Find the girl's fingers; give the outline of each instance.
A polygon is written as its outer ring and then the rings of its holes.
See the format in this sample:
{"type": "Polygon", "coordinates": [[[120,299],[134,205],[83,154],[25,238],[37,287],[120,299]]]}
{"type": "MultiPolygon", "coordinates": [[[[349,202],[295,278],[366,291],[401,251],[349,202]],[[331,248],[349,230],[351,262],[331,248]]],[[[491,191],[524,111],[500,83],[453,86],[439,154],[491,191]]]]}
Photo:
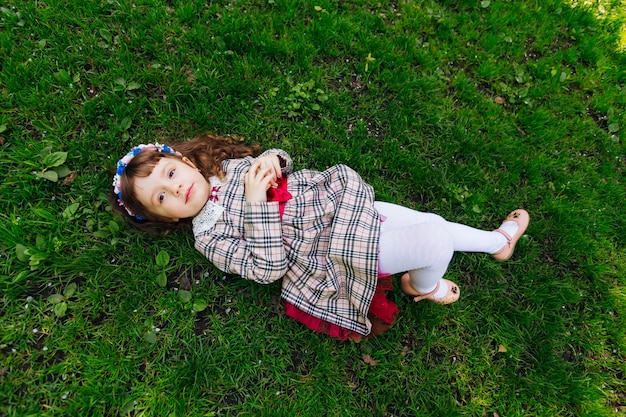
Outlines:
{"type": "Polygon", "coordinates": [[[268,189],[276,184],[275,175],[271,167],[255,166],[253,165],[250,170],[246,175],[246,185],[251,186],[258,186],[268,189]]]}
{"type": "Polygon", "coordinates": [[[270,160],[273,169],[274,175],[275,173],[276,178],[280,178],[282,175],[282,173],[279,160],[277,156],[273,156],[270,160]]]}
{"type": "Polygon", "coordinates": [[[251,168],[244,177],[246,201],[253,202],[257,202],[266,201],[266,192],[275,182],[275,176],[272,171],[271,167],[251,166],[251,168]]]}
{"type": "Polygon", "coordinates": [[[261,157],[256,160],[253,165],[258,163],[260,166],[269,167],[275,178],[280,178],[282,175],[279,159],[277,155],[266,155],[268,156],[261,157]]]}
{"type": "Polygon", "coordinates": [[[276,179],[282,177],[279,159],[276,155],[271,155],[265,157],[259,158],[253,162],[248,172],[244,177],[244,181],[246,189],[246,199],[249,201],[265,201],[267,189],[278,186],[276,179]]]}

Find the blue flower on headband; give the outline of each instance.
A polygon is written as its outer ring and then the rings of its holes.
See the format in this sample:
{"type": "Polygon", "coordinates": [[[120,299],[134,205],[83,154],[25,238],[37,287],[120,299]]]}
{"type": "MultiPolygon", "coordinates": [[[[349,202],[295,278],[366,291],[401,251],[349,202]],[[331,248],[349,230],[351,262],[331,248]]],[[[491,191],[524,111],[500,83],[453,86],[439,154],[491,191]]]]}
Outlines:
{"type": "Polygon", "coordinates": [[[113,190],[116,195],[119,206],[124,207],[128,214],[138,220],[145,220],[140,216],[135,214],[125,206],[122,196],[121,187],[121,178],[127,166],[134,157],[145,150],[151,150],[163,153],[169,153],[181,156],[181,154],[165,144],[159,144],[158,142],[153,144],[141,144],[133,148],[121,159],[117,163],[116,173],[113,178],[113,190]]]}

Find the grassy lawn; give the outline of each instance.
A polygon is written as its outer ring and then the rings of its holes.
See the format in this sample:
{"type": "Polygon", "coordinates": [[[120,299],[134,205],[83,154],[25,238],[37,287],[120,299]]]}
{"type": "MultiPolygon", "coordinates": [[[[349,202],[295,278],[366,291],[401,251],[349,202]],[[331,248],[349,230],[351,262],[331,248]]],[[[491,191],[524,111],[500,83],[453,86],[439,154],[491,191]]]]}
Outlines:
{"type": "Polygon", "coordinates": [[[481,0],[225,1],[174,0],[8,1],[0,6],[0,226],[0,416],[609,416],[626,415],[626,235],[625,198],[626,66],[623,1],[481,0]],[[323,168],[340,162],[352,166],[376,189],[378,199],[440,214],[448,219],[486,229],[495,228],[509,211],[520,206],[531,212],[531,224],[511,261],[498,264],[486,255],[456,254],[447,277],[461,285],[462,299],[450,306],[411,302],[397,287],[390,296],[401,308],[400,322],[382,337],[356,344],[314,334],[283,315],[278,285],[262,286],[220,273],[193,249],[192,237],[182,233],[159,239],[139,234],[109,212],[107,201],[114,164],[134,144],[185,138],[204,131],[244,136],[248,142],[287,150],[298,168],[323,168]]]}

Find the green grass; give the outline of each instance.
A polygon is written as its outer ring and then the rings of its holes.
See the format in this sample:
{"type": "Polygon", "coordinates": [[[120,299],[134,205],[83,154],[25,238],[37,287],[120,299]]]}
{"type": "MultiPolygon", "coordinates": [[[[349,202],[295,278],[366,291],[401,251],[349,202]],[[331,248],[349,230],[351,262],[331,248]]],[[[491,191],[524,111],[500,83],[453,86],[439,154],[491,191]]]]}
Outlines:
{"type": "Polygon", "coordinates": [[[297,416],[609,416],[626,414],[626,278],[625,164],[626,80],[622,0],[570,7],[571,1],[294,1],[63,1],[31,2],[11,0],[0,8],[0,155],[4,169],[0,189],[0,416],[297,416]],[[506,213],[519,206],[529,209],[532,223],[510,263],[495,263],[486,255],[456,254],[448,275],[462,287],[462,299],[451,306],[413,303],[396,288],[391,296],[401,307],[400,322],[382,337],[356,345],[314,334],[284,316],[277,285],[261,286],[219,273],[193,249],[192,238],[183,234],[157,239],[139,234],[110,213],[106,201],[114,162],[136,143],[185,138],[204,131],[245,136],[248,142],[286,149],[299,167],[323,168],[340,162],[353,166],[376,189],[377,198],[440,214],[451,220],[487,229],[495,228],[506,213]],[[37,177],[55,165],[40,153],[66,152],[70,175],[55,181],[37,177]],[[162,271],[168,279],[164,287],[157,278],[162,271]]]}

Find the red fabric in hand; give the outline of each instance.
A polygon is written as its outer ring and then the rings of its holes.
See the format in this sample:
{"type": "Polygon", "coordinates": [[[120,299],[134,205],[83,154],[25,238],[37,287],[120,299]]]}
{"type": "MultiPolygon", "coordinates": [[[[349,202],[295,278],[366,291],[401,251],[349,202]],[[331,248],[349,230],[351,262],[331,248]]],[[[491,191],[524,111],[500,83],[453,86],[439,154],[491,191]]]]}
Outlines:
{"type": "Polygon", "coordinates": [[[267,201],[272,202],[279,202],[279,209],[281,220],[284,210],[285,203],[293,197],[287,190],[287,181],[286,177],[276,178],[277,187],[272,187],[266,191],[267,201]]]}

